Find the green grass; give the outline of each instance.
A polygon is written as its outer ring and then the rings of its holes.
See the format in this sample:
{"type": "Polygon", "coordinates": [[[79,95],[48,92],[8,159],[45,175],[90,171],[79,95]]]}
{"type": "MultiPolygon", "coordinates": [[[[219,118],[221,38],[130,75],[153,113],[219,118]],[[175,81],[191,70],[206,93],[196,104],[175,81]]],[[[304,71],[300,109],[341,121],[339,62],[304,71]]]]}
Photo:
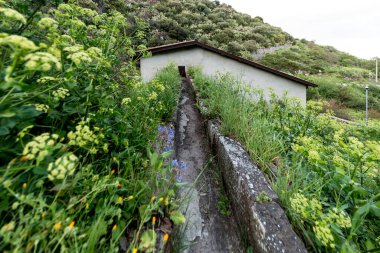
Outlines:
{"type": "Polygon", "coordinates": [[[250,100],[244,99],[237,99],[240,95],[242,88],[236,88],[238,82],[227,76],[214,80],[207,78],[201,75],[194,75],[194,82],[197,84],[206,84],[198,86],[201,97],[204,99],[212,117],[219,117],[223,122],[221,128],[222,133],[238,140],[244,143],[249,147],[249,151],[251,155],[259,164],[262,169],[266,170],[271,162],[283,152],[283,146],[280,137],[274,133],[272,126],[265,117],[251,117],[259,107],[266,103],[259,96],[260,102],[254,105],[250,100]],[[216,103],[213,101],[223,101],[223,103],[216,103]],[[218,87],[216,90],[210,87],[218,87]]]}
{"type": "MultiPolygon", "coordinates": [[[[292,98],[272,96],[268,104],[264,99],[261,92],[252,91],[229,76],[205,77],[199,69],[191,69],[191,74],[201,98],[208,109],[207,116],[221,120],[222,133],[242,142],[252,158],[269,177],[293,225],[310,250],[316,252],[330,252],[335,250],[344,252],[376,250],[380,248],[379,238],[380,190],[379,156],[380,150],[380,137],[377,124],[373,122],[367,127],[344,124],[330,118],[330,114],[323,114],[324,104],[318,101],[310,101],[305,109],[292,98]],[[268,169],[274,165],[276,169],[268,169]]],[[[264,197],[258,201],[265,201],[264,197]]]]}

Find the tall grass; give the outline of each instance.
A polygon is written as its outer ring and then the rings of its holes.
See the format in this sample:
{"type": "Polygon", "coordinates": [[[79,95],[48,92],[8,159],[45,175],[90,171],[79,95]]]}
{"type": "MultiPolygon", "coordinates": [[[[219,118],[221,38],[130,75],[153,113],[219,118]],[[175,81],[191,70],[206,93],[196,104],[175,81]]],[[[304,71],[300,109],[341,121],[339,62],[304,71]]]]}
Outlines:
{"type": "Polygon", "coordinates": [[[211,78],[203,76],[199,70],[193,69],[191,73],[201,98],[207,108],[207,117],[220,119],[223,133],[240,141],[254,160],[270,177],[273,186],[293,225],[304,240],[308,248],[315,252],[340,252],[375,251],[380,249],[380,219],[380,178],[379,173],[380,155],[380,137],[375,124],[365,128],[338,123],[330,118],[329,110],[324,114],[320,113],[326,109],[326,103],[310,101],[305,109],[294,99],[272,95],[268,103],[263,98],[262,92],[255,91],[228,76],[222,76],[211,78]]]}
{"type": "Polygon", "coordinates": [[[241,85],[238,81],[227,75],[221,77],[217,79],[208,78],[198,73],[200,71],[195,69],[191,71],[194,77],[194,81],[199,89],[200,95],[209,109],[210,117],[218,117],[221,121],[221,129],[222,133],[238,140],[245,144],[252,158],[256,161],[263,171],[267,171],[270,165],[280,156],[284,149],[281,138],[278,134],[276,134],[273,127],[265,116],[262,110],[258,110],[259,107],[265,107],[266,103],[263,98],[263,95],[259,92],[252,98],[249,87],[241,85]],[[257,103],[251,102],[256,100],[257,103]]]}

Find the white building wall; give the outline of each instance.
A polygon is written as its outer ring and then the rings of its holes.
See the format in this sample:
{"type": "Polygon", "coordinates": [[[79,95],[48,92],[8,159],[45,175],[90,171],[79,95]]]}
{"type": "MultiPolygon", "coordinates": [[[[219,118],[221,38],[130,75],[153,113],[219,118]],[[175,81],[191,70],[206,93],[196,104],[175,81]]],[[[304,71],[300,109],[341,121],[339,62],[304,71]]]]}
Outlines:
{"type": "Polygon", "coordinates": [[[145,82],[151,81],[158,72],[169,64],[173,63],[178,66],[184,66],[189,67],[193,66],[200,67],[205,75],[210,76],[214,76],[218,74],[222,74],[229,73],[234,76],[243,83],[248,84],[255,88],[259,88],[264,90],[266,97],[268,97],[270,87],[274,90],[276,94],[280,96],[286,91],[290,97],[296,97],[300,99],[302,104],[306,104],[306,86],[296,82],[256,68],[248,65],[220,55],[201,48],[194,48],[192,49],[186,49],[170,52],[170,51],[155,55],[153,57],[141,59],[141,72],[144,83],[145,82]]]}
{"type": "Polygon", "coordinates": [[[170,52],[166,52],[162,54],[158,54],[153,56],[149,58],[142,58],[140,63],[141,75],[144,82],[148,82],[152,80],[158,72],[167,66],[171,63],[173,63],[178,66],[188,66],[186,67],[195,66],[203,66],[203,60],[204,50],[200,48],[192,48],[194,49],[189,49],[178,51],[170,52]]]}

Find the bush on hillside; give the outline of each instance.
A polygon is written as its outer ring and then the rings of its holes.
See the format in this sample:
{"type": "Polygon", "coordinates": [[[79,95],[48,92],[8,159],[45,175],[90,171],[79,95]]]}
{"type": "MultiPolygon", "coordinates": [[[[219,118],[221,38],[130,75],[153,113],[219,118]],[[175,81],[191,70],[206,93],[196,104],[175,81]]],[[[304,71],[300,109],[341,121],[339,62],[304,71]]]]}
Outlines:
{"type": "Polygon", "coordinates": [[[41,13],[24,10],[29,18],[11,7],[25,1],[0,1],[0,28],[7,26],[7,33],[0,33],[0,158],[0,251],[67,252],[119,252],[120,239],[127,243],[128,250],[154,251],[157,235],[151,220],[154,215],[158,222],[175,214],[177,224],[184,219],[178,211],[178,203],[174,198],[177,184],[173,167],[164,164],[171,152],[160,154],[151,152],[159,124],[171,116],[178,97],[180,80],[176,67],[168,68],[149,84],[141,84],[133,59],[137,50],[144,53],[145,45],[134,45],[126,32],[127,20],[120,12],[101,13],[72,4],[60,4],[56,7],[49,5],[42,8],[37,4],[35,8],[49,10],[41,13]]]}

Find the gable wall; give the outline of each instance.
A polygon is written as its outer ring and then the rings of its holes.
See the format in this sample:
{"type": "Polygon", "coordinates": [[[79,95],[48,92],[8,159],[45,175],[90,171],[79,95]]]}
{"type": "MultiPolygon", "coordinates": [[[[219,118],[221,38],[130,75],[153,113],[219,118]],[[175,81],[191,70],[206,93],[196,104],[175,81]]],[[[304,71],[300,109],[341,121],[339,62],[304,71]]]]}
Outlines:
{"type": "Polygon", "coordinates": [[[173,63],[178,66],[184,66],[188,67],[193,66],[201,67],[203,73],[208,76],[214,76],[220,73],[221,74],[229,73],[244,83],[249,84],[253,87],[264,89],[267,99],[269,95],[269,87],[272,87],[277,95],[281,96],[286,90],[289,96],[299,98],[302,104],[306,104],[306,86],[273,74],[236,61],[232,59],[228,58],[201,48],[193,48],[169,52],[165,52],[160,54],[154,55],[150,58],[141,59],[141,72],[144,83],[152,80],[157,72],[169,64],[173,63]]]}

